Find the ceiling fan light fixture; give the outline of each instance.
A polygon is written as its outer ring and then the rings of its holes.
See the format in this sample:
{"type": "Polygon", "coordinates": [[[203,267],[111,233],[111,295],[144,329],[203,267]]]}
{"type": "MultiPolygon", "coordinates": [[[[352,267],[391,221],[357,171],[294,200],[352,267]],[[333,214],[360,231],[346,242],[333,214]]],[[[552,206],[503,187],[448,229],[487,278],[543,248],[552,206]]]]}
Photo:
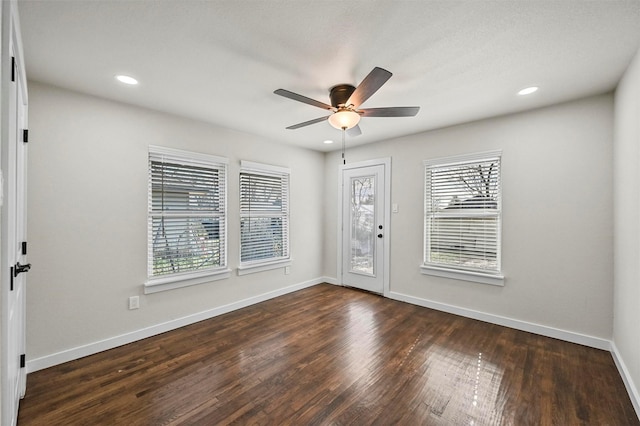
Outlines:
{"type": "Polygon", "coordinates": [[[354,127],[359,123],[360,119],[360,115],[354,111],[348,110],[339,110],[339,111],[330,116],[329,116],[328,120],[331,126],[339,130],[345,129],[350,129],[354,127]]]}

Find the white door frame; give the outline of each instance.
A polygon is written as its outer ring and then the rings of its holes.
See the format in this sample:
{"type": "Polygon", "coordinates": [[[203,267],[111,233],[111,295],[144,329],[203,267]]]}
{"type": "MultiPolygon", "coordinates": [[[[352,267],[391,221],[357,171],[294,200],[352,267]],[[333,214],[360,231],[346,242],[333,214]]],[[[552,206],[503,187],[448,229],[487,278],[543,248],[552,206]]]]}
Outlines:
{"type": "Polygon", "coordinates": [[[383,187],[385,196],[384,199],[384,206],[383,245],[384,249],[383,262],[383,296],[388,297],[390,290],[389,282],[390,280],[390,238],[391,234],[390,230],[391,214],[391,157],[381,158],[340,165],[338,172],[338,207],[337,212],[338,216],[337,225],[337,279],[339,285],[344,285],[343,280],[343,268],[342,264],[343,250],[343,182],[343,170],[380,165],[384,166],[384,182],[383,187]]]}
{"type": "Polygon", "coordinates": [[[0,424],[5,425],[16,425],[18,414],[17,410],[19,398],[24,396],[26,381],[26,368],[20,368],[19,354],[24,354],[25,335],[24,298],[24,274],[20,274],[19,278],[14,280],[14,291],[10,290],[12,278],[10,271],[17,261],[24,261],[24,256],[19,256],[19,248],[24,236],[18,234],[19,220],[24,220],[19,204],[25,201],[26,193],[18,194],[18,187],[27,180],[18,182],[17,174],[20,170],[16,162],[24,159],[22,139],[17,137],[26,127],[28,102],[22,45],[17,5],[15,0],[1,2],[1,53],[0,154],[0,172],[3,178],[2,193],[0,232],[0,292],[1,303],[0,320],[2,324],[0,331],[0,390],[2,402],[0,406],[0,424]],[[15,309],[13,318],[17,320],[9,324],[10,308],[15,309]],[[12,70],[13,61],[11,57],[15,58],[15,65],[12,70]],[[18,348],[9,342],[17,343],[18,348]]]}

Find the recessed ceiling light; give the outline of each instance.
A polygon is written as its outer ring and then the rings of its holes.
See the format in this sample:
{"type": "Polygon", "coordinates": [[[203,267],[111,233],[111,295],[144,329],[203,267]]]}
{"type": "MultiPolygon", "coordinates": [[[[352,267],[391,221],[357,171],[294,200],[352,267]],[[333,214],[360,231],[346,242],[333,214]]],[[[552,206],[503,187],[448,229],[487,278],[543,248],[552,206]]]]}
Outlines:
{"type": "Polygon", "coordinates": [[[124,75],[116,75],[115,78],[119,81],[125,84],[132,85],[136,85],[138,84],[138,80],[130,76],[124,75]]]}
{"type": "Polygon", "coordinates": [[[516,94],[521,95],[526,95],[531,94],[535,92],[540,88],[536,86],[531,86],[533,87],[528,87],[521,90],[516,94]]]}
{"type": "Polygon", "coordinates": [[[335,142],[332,140],[326,140],[322,142],[325,144],[331,144],[335,142]]]}

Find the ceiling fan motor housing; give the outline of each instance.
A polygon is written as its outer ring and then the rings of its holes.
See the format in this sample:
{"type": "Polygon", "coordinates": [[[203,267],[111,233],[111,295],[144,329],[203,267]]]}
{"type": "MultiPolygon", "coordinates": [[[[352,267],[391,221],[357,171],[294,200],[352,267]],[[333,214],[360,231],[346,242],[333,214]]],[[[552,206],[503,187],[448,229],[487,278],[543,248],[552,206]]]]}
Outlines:
{"type": "Polygon", "coordinates": [[[330,90],[331,105],[336,108],[340,106],[345,106],[351,95],[355,91],[355,87],[351,85],[347,84],[342,84],[333,86],[330,90]]]}

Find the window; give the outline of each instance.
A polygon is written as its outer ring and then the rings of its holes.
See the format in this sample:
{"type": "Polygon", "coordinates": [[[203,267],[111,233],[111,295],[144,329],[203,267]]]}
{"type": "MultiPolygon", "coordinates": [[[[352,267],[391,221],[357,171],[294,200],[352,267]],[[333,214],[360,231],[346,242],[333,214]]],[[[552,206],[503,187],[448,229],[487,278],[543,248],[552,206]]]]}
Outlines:
{"type": "Polygon", "coordinates": [[[279,267],[290,260],[289,251],[289,169],[250,162],[242,161],[240,175],[240,263],[239,270],[240,274],[279,267]]]}
{"type": "Polygon", "coordinates": [[[151,146],[149,151],[148,250],[148,280],[145,286],[150,287],[161,284],[207,276],[227,272],[226,267],[226,159],[208,155],[151,146]]]}
{"type": "Polygon", "coordinates": [[[458,157],[425,161],[424,251],[422,273],[502,285],[500,257],[501,241],[501,152],[497,151],[458,157]]]}

